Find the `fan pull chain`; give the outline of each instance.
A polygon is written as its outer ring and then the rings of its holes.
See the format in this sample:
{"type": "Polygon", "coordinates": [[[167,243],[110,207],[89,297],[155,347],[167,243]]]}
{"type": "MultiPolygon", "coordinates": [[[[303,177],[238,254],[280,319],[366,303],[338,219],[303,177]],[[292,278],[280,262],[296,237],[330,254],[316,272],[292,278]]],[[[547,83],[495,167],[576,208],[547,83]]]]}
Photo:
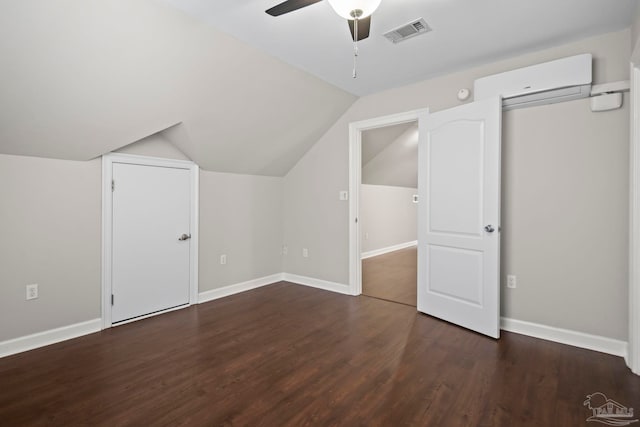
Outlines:
{"type": "Polygon", "coordinates": [[[355,80],[357,77],[357,66],[358,48],[357,44],[359,36],[358,29],[358,20],[357,16],[354,20],[354,53],[353,68],[353,72],[352,76],[355,80]]]}

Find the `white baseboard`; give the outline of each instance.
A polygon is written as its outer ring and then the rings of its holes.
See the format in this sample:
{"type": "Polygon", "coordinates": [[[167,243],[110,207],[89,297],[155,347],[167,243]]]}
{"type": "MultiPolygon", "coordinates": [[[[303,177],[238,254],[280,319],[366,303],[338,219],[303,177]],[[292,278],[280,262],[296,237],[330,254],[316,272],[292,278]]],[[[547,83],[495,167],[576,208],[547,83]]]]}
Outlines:
{"type": "Polygon", "coordinates": [[[361,259],[365,259],[385,254],[391,252],[411,247],[417,246],[417,240],[395,245],[383,248],[365,252],[361,253],[361,259]]]}
{"type": "MultiPolygon", "coordinates": [[[[600,336],[513,319],[502,317],[501,322],[501,329],[511,332],[613,355],[627,358],[627,342],[600,336]]],[[[95,319],[0,342],[0,358],[26,351],[64,341],[100,331],[102,327],[102,319],[95,319]]],[[[350,295],[348,285],[287,273],[280,273],[200,293],[198,304],[253,289],[281,281],[285,281],[343,294],[350,295]]]]}
{"type": "Polygon", "coordinates": [[[87,321],[78,323],[41,332],[9,340],[0,342],[0,357],[3,357],[41,347],[53,344],[99,331],[102,329],[102,319],[94,319],[87,321]]]}
{"type": "MultiPolygon", "coordinates": [[[[95,319],[88,321],[79,323],[37,333],[30,335],[9,340],[0,343],[0,357],[3,357],[41,347],[100,331],[102,328],[102,319],[95,319]]],[[[200,293],[198,297],[198,303],[209,301],[253,289],[283,280],[283,273],[272,275],[229,286],[200,293]]],[[[137,318],[134,320],[141,320],[137,318]]]]}
{"type": "Polygon", "coordinates": [[[350,291],[349,286],[344,284],[303,276],[287,273],[283,273],[283,277],[282,280],[298,284],[321,289],[338,293],[349,295],[351,295],[350,291]]]}
{"type": "Polygon", "coordinates": [[[518,320],[503,317],[501,320],[501,329],[507,331],[542,339],[587,349],[609,354],[627,358],[627,342],[622,341],[600,336],[564,329],[518,320]]]}
{"type": "Polygon", "coordinates": [[[220,288],[202,292],[198,296],[198,303],[202,303],[210,301],[243,292],[278,282],[284,280],[282,273],[271,275],[227,286],[220,288]]]}
{"type": "Polygon", "coordinates": [[[350,295],[349,286],[344,284],[303,276],[287,273],[280,273],[260,278],[203,292],[199,293],[198,303],[202,303],[210,301],[254,289],[281,281],[286,281],[297,284],[321,289],[343,294],[350,295]]]}

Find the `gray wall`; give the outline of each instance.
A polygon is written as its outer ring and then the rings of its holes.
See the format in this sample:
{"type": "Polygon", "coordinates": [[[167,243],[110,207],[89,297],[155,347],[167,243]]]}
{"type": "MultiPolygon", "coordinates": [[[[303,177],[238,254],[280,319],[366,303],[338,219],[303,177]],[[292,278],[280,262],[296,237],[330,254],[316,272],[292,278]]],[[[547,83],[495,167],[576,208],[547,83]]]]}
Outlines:
{"type": "MultiPolygon", "coordinates": [[[[282,200],[283,178],[223,173],[207,171],[200,169],[200,201],[199,272],[199,293],[210,290],[282,272],[282,200]],[[227,264],[221,265],[219,261],[222,254],[227,254],[227,264]]],[[[161,132],[146,138],[117,151],[125,153],[188,160],[188,157],[174,146],[161,132]]]]}
{"type": "MultiPolygon", "coordinates": [[[[389,185],[403,187],[417,187],[418,173],[418,130],[417,123],[415,123],[399,136],[393,140],[380,152],[362,167],[362,183],[366,184],[381,185],[389,185]]],[[[368,142],[366,132],[363,132],[362,141],[362,146],[365,147],[368,142]]]]}
{"type": "MultiPolygon", "coordinates": [[[[502,314],[517,319],[621,339],[627,337],[627,213],[629,117],[628,108],[606,113],[590,113],[588,100],[514,111],[505,115],[504,156],[504,196],[503,271],[519,275],[519,289],[504,291],[502,314]],[[565,248],[561,254],[554,248],[565,248]]],[[[426,107],[436,111],[459,105],[455,95],[460,87],[472,88],[475,78],[580,53],[591,52],[594,56],[594,79],[596,83],[629,79],[630,30],[584,40],[361,98],[350,108],[285,177],[284,239],[290,250],[284,264],[286,272],[342,283],[348,283],[348,204],[337,201],[336,192],[348,188],[348,126],[350,122],[426,107]],[[310,258],[303,259],[299,253],[301,247],[310,247],[310,258]]]]}
{"type": "MultiPolygon", "coordinates": [[[[0,341],[19,337],[100,317],[101,278],[101,159],[84,162],[6,155],[0,155],[0,277],[0,341]],[[25,284],[39,283],[40,296],[35,300],[25,301],[25,284]]],[[[199,292],[282,272],[282,178],[242,175],[200,171],[200,227],[199,292]],[[218,263],[221,252],[228,254],[228,263],[223,266],[218,263]]],[[[181,159],[187,158],[159,135],[153,135],[121,150],[126,153],[181,159]]]]}
{"type": "Polygon", "coordinates": [[[283,178],[231,174],[201,171],[200,176],[200,231],[199,286],[201,292],[282,272],[282,200],[283,178]],[[221,254],[227,254],[227,265],[221,265],[218,260],[221,254]]]}
{"type": "Polygon", "coordinates": [[[188,136],[173,142],[205,170],[276,176],[283,176],[296,162],[354,101],[356,97],[300,69],[286,63],[158,0],[56,1],[3,1],[0,16],[0,68],[2,75],[0,82],[0,151],[6,154],[29,155],[76,160],[87,160],[118,149],[143,137],[181,122],[188,136]]]}
{"type": "MultiPolygon", "coordinates": [[[[510,317],[622,339],[627,337],[627,269],[628,109],[598,114],[589,113],[587,100],[506,113],[504,123],[503,272],[519,275],[518,289],[503,292],[503,314],[510,317]]],[[[201,177],[201,225],[200,286],[203,291],[281,271],[344,283],[348,280],[348,203],[338,200],[338,192],[348,188],[348,123],[427,106],[434,111],[458,105],[455,95],[460,87],[470,87],[477,77],[582,52],[593,52],[596,83],[629,79],[630,31],[625,31],[586,40],[361,98],[314,146],[284,179],[202,172],[201,177]],[[278,234],[289,247],[289,253],[280,264],[278,234]],[[216,263],[222,250],[230,256],[226,269],[216,263]],[[309,247],[309,258],[301,258],[301,247],[309,247]]],[[[80,162],[0,155],[0,326],[0,341],[100,317],[100,161],[80,162]],[[40,283],[40,299],[25,302],[25,284],[40,283]]],[[[144,150],[130,146],[137,154],[170,155],[152,143],[144,150]]]]}
{"type": "Polygon", "coordinates": [[[192,160],[182,152],[173,144],[163,136],[163,131],[149,136],[115,151],[117,153],[140,155],[181,160],[192,160]]]}
{"type": "Polygon", "coordinates": [[[640,39],[640,2],[637,3],[632,24],[631,31],[631,49],[634,50],[637,46],[640,39]]]}
{"type": "Polygon", "coordinates": [[[417,240],[417,204],[413,202],[413,195],[418,193],[417,188],[409,188],[392,186],[362,184],[360,190],[360,218],[362,240],[361,249],[363,253],[417,240]]]}
{"type": "Polygon", "coordinates": [[[594,114],[586,100],[505,113],[503,123],[502,275],[517,274],[517,289],[504,289],[502,295],[502,314],[506,316],[627,340],[628,192],[629,109],[594,114]]]}
{"type": "Polygon", "coordinates": [[[99,160],[83,162],[5,155],[0,156],[0,341],[100,317],[101,237],[101,165],[99,160]],[[39,299],[25,301],[25,284],[39,283],[39,299]]]}

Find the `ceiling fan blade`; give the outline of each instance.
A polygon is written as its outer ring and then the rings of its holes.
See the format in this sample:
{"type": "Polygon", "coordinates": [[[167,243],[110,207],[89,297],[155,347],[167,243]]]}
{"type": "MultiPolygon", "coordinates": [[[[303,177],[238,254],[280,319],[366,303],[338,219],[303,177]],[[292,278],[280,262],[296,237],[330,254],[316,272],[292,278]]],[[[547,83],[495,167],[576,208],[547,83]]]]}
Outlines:
{"type": "Polygon", "coordinates": [[[357,40],[354,34],[354,20],[348,20],[348,22],[351,34],[354,41],[360,41],[369,37],[370,31],[371,19],[371,15],[367,17],[359,20],[358,21],[358,36],[357,40]]]}
{"type": "Polygon", "coordinates": [[[267,10],[266,9],[266,13],[272,16],[279,16],[305,7],[317,3],[323,0],[287,0],[267,10]]]}

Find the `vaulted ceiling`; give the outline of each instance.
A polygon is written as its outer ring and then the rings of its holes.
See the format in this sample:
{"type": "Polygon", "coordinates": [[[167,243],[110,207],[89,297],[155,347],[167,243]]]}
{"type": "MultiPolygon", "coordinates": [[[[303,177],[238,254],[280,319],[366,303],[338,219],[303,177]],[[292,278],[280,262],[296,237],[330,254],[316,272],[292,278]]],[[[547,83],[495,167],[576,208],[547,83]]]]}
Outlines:
{"type": "Polygon", "coordinates": [[[418,188],[418,126],[416,122],[411,122],[403,124],[379,128],[362,132],[362,183],[367,184],[418,188]]]}
{"type": "Polygon", "coordinates": [[[352,47],[347,26],[324,1],[279,18],[268,17],[263,11],[281,0],[24,0],[3,2],[0,11],[0,154],[14,154],[87,161],[158,132],[203,168],[215,171],[283,176],[359,96],[481,63],[629,26],[635,0],[384,0],[373,18],[371,37],[360,43],[359,77],[351,79],[352,47]],[[418,17],[424,17],[433,28],[432,32],[393,46],[380,33],[418,17]]]}
{"type": "Polygon", "coordinates": [[[163,3],[150,0],[22,0],[3,3],[0,18],[0,153],[80,160],[91,159],[167,128],[166,136],[183,152],[205,169],[220,171],[283,176],[357,98],[350,94],[241,42],[163,3]]]}

